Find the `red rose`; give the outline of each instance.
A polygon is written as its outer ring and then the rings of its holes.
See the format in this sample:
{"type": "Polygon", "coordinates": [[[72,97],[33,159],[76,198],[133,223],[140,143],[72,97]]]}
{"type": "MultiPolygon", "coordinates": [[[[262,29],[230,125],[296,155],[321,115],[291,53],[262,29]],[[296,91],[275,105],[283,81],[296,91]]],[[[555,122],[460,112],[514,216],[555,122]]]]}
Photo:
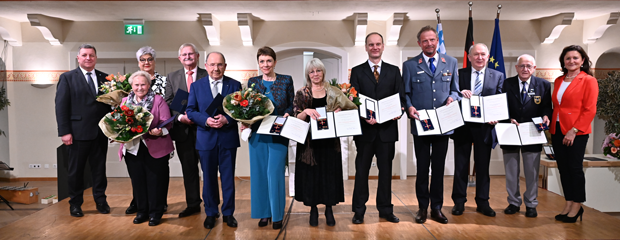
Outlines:
{"type": "Polygon", "coordinates": [[[122,107],[121,105],[121,110],[125,111],[130,109],[125,105],[123,105],[122,107]]]}
{"type": "Polygon", "coordinates": [[[126,118],[126,122],[129,124],[133,124],[134,122],[133,118],[126,118]]]}
{"type": "Polygon", "coordinates": [[[134,127],[133,126],[130,130],[132,131],[130,132],[136,132],[136,128],[134,127]]]}
{"type": "Polygon", "coordinates": [[[134,115],[134,111],[132,110],[125,110],[125,112],[124,112],[126,116],[130,117],[134,115]]]}
{"type": "Polygon", "coordinates": [[[244,107],[248,106],[249,103],[248,100],[244,100],[240,102],[240,105],[244,107]]]}
{"type": "Polygon", "coordinates": [[[136,132],[141,133],[143,132],[143,130],[142,126],[137,126],[136,128],[136,132]]]}

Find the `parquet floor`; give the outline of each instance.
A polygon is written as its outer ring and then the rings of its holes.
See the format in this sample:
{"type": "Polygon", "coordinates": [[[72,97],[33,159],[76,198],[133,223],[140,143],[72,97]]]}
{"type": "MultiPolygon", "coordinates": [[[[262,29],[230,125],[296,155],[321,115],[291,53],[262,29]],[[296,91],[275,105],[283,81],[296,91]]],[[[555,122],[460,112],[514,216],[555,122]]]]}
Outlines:
{"type": "MultiPolygon", "coordinates": [[[[150,227],[145,223],[137,225],[132,223],[134,215],[125,215],[124,212],[131,199],[131,190],[129,178],[109,178],[107,194],[109,203],[112,209],[111,214],[100,214],[96,211],[90,190],[85,191],[84,217],[78,218],[70,217],[67,199],[51,206],[36,204],[29,205],[13,204],[17,210],[11,211],[5,204],[0,204],[0,239],[204,239],[276,239],[279,235],[279,239],[620,239],[620,219],[590,208],[585,208],[583,222],[571,224],[554,221],[554,216],[563,208],[563,197],[545,190],[539,189],[539,217],[531,219],[524,216],[524,206],[520,214],[510,215],[503,214],[503,209],[507,206],[504,176],[491,176],[490,204],[497,212],[496,218],[487,217],[475,212],[474,188],[468,188],[469,200],[466,204],[466,212],[460,216],[454,216],[450,214],[453,204],[450,198],[452,177],[446,177],[445,182],[443,211],[451,222],[444,225],[430,220],[423,224],[414,223],[414,214],[418,210],[414,187],[415,177],[404,180],[393,180],[393,189],[392,201],[395,213],[402,221],[396,224],[380,220],[375,205],[376,180],[369,181],[371,196],[369,202],[364,224],[356,225],[352,224],[351,199],[354,181],[350,180],[345,181],[345,202],[333,208],[337,223],[333,228],[325,225],[324,208],[320,206],[319,227],[310,227],[308,223],[309,208],[298,202],[293,203],[289,221],[285,231],[280,232],[269,227],[261,228],[257,226],[258,220],[250,218],[250,181],[238,179],[236,183],[236,209],[235,216],[239,223],[239,228],[229,228],[219,219],[214,229],[208,230],[203,227],[204,213],[180,219],[177,214],[185,208],[182,178],[171,178],[168,201],[170,206],[160,225],[155,227],[150,227]]],[[[39,187],[42,195],[51,194],[55,192],[55,183],[31,182],[30,185],[39,187]]],[[[292,198],[287,198],[287,211],[291,205],[292,198]]],[[[19,185],[19,183],[0,183],[4,185],[19,185]]]]}

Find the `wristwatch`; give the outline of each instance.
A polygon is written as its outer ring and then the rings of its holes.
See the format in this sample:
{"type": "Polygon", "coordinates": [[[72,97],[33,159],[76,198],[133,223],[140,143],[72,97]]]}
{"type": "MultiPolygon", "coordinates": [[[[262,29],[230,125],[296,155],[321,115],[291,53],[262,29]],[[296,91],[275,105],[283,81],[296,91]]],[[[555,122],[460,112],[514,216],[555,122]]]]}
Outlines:
{"type": "Polygon", "coordinates": [[[577,128],[573,127],[572,130],[576,133],[580,132],[579,131],[577,128]]]}

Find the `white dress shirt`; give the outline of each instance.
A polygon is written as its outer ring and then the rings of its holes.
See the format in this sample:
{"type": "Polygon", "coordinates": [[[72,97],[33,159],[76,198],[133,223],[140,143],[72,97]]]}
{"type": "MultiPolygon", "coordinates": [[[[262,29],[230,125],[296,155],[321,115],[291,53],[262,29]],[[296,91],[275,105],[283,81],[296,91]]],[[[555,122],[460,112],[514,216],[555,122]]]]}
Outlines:
{"type": "MultiPolygon", "coordinates": [[[[94,69],[90,71],[92,80],[95,88],[95,94],[98,94],[99,91],[97,83],[97,77],[95,71],[95,69],[94,69]]],[[[89,71],[87,71],[80,67],[80,69],[82,72],[88,84],[88,78],[87,74],[89,71]]]]}
{"type": "Polygon", "coordinates": [[[370,64],[371,71],[375,72],[374,71],[374,66],[377,65],[377,71],[380,75],[381,70],[382,60],[381,60],[376,64],[370,61],[370,58],[368,61],[369,66],[370,64]]]}

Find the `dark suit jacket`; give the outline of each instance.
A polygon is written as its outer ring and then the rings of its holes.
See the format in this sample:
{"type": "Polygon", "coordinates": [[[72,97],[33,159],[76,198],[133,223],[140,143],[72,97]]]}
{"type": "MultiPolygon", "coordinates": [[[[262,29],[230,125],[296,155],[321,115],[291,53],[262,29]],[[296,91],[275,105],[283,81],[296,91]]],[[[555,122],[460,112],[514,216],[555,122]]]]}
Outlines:
{"type": "MultiPolygon", "coordinates": [[[[528,93],[534,94],[528,96],[523,104],[521,98],[520,86],[521,82],[517,76],[514,76],[505,80],[502,89],[507,95],[510,119],[515,119],[518,123],[527,122],[532,122],[532,118],[547,116],[551,121],[552,108],[551,91],[550,84],[547,80],[533,76],[532,75],[528,89],[528,93]]],[[[527,145],[522,147],[522,151],[534,152],[538,152],[542,151],[542,144],[535,145],[527,145]]],[[[502,149],[509,149],[513,150],[519,148],[516,146],[501,146],[502,149]]]]}
{"type": "MultiPolygon", "coordinates": [[[[98,122],[111,110],[109,105],[96,101],[96,96],[91,93],[88,87],[87,81],[79,66],[77,69],[61,74],[57,87],[55,102],[56,119],[58,128],[58,135],[61,136],[71,133],[74,140],[94,140],[101,130],[98,126],[98,122]]],[[[98,87],[102,84],[108,74],[95,70],[98,87]]]]}
{"type": "MultiPolygon", "coordinates": [[[[173,100],[176,93],[178,89],[183,89],[181,90],[187,91],[187,77],[184,69],[180,69],[167,75],[167,81],[165,89],[165,101],[169,106],[173,100]]],[[[170,133],[173,140],[178,141],[186,141],[190,127],[187,125],[182,123],[175,119],[173,127],[170,133]]],[[[197,67],[196,80],[206,77],[208,74],[206,70],[199,67],[197,67]]],[[[171,110],[173,115],[178,114],[185,114],[171,110]]]]}
{"type": "MultiPolygon", "coordinates": [[[[484,75],[483,89],[480,95],[483,96],[488,96],[503,93],[502,89],[503,87],[505,78],[503,73],[487,67],[485,70],[484,75]]],[[[474,123],[466,122],[465,125],[456,129],[452,139],[458,138],[462,136],[471,134],[470,128],[480,128],[480,136],[484,136],[484,142],[488,144],[492,144],[497,141],[496,137],[493,137],[494,126],[486,123],[474,123]]],[[[473,92],[473,86],[471,86],[471,67],[458,69],[460,79],[459,92],[463,90],[469,90],[473,92]]]]}
{"type": "MultiPolygon", "coordinates": [[[[191,85],[191,90],[188,101],[187,112],[188,118],[195,123],[198,129],[197,133],[196,146],[196,150],[212,150],[218,143],[225,148],[235,148],[240,147],[239,138],[236,121],[226,114],[222,113],[228,121],[228,124],[219,129],[215,128],[206,127],[207,118],[212,117],[206,110],[210,105],[213,100],[209,78],[205,77],[195,82],[191,85]]],[[[225,96],[241,89],[241,83],[224,75],[221,95],[225,96]]]]}
{"type": "MultiPolygon", "coordinates": [[[[403,82],[399,68],[383,61],[380,68],[380,74],[378,84],[375,78],[373,72],[367,60],[365,62],[355,67],[351,70],[350,83],[358,92],[373,99],[379,100],[398,93],[401,99],[401,106],[406,107],[405,95],[403,82]]],[[[353,140],[365,142],[373,142],[377,136],[383,142],[393,142],[398,141],[398,125],[397,121],[392,120],[379,124],[371,125],[362,120],[361,122],[363,135],[355,136],[353,140]]]]}

